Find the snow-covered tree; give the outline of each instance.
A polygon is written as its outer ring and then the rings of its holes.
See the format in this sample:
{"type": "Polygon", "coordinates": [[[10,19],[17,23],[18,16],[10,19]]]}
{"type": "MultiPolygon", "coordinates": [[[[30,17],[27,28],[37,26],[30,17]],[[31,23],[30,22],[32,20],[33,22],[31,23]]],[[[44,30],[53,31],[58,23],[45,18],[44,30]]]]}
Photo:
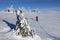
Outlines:
{"type": "Polygon", "coordinates": [[[17,14],[17,19],[16,26],[17,34],[20,35],[20,34],[24,37],[28,36],[32,36],[32,38],[34,34],[35,34],[33,30],[31,30],[29,21],[28,20],[25,16],[24,18],[24,14],[23,10],[18,10],[16,16],[17,14]]]}

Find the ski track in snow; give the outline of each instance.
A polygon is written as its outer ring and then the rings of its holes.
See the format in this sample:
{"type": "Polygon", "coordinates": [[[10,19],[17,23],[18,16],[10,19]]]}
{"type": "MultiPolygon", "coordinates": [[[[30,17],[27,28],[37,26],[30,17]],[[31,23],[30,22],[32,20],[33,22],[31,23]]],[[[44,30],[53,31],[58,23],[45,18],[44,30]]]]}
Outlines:
{"type": "MultiPolygon", "coordinates": [[[[40,21],[38,22],[36,22],[34,18],[36,15],[33,15],[31,14],[29,17],[29,14],[27,14],[28,16],[27,17],[29,20],[31,28],[34,29],[37,34],[36,36],[36,38],[33,38],[34,39],[27,37],[26,38],[22,38],[21,36],[17,36],[15,35],[15,31],[13,31],[15,29],[15,23],[16,23],[16,15],[15,14],[4,13],[0,14],[0,40],[60,40],[60,38],[56,37],[52,35],[42,27],[40,21]],[[37,35],[39,35],[38,37],[37,35]],[[32,15],[32,16],[31,15],[32,15]],[[31,16],[31,17],[30,17],[31,16]],[[40,39],[41,38],[41,39],[40,39]]],[[[40,20],[40,19],[39,19],[40,20]]]]}

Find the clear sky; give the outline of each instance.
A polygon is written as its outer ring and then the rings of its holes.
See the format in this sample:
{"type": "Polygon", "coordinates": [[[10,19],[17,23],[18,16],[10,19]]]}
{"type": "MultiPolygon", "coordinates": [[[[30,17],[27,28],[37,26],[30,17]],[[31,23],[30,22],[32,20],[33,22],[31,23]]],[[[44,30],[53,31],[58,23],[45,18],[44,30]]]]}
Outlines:
{"type": "Polygon", "coordinates": [[[15,6],[13,7],[17,9],[18,7],[22,7],[22,6],[26,8],[38,8],[42,9],[53,8],[60,8],[60,0],[0,0],[0,11],[1,9],[5,9],[5,8],[10,6],[11,5],[15,6]]]}

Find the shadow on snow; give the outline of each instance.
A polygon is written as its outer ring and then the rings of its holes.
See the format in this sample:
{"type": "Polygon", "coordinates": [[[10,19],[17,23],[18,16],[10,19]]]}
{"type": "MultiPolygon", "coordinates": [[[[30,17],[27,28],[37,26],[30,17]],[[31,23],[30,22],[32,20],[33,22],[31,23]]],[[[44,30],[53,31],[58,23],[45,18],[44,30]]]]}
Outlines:
{"type": "Polygon", "coordinates": [[[9,22],[5,20],[2,21],[5,22],[8,26],[9,28],[10,26],[10,30],[14,29],[15,31],[16,25],[9,22]]]}

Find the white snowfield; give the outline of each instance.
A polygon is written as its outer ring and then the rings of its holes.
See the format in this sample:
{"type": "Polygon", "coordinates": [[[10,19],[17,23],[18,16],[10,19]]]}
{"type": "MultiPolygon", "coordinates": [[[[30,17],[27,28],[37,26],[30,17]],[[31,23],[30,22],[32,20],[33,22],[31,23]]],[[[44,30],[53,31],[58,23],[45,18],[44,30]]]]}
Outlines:
{"type": "Polygon", "coordinates": [[[16,31],[14,29],[15,26],[14,26],[16,23],[16,14],[12,14],[10,13],[11,14],[7,13],[1,13],[0,16],[0,40],[41,40],[41,38],[37,35],[36,34],[34,38],[30,37],[23,37],[19,35],[20,36],[16,35],[16,31]]]}
{"type": "Polygon", "coordinates": [[[33,28],[36,34],[34,38],[30,37],[23,37],[19,35],[19,36],[16,35],[16,31],[14,30],[16,25],[16,14],[10,13],[0,13],[0,40],[60,40],[60,30],[59,32],[60,28],[59,25],[60,27],[60,23],[59,19],[60,21],[59,17],[60,19],[60,14],[58,13],[28,13],[28,11],[25,15],[29,20],[31,28],[32,30],[33,28]],[[38,15],[39,19],[38,23],[36,20],[35,22],[35,20],[36,15],[38,15]]]}

